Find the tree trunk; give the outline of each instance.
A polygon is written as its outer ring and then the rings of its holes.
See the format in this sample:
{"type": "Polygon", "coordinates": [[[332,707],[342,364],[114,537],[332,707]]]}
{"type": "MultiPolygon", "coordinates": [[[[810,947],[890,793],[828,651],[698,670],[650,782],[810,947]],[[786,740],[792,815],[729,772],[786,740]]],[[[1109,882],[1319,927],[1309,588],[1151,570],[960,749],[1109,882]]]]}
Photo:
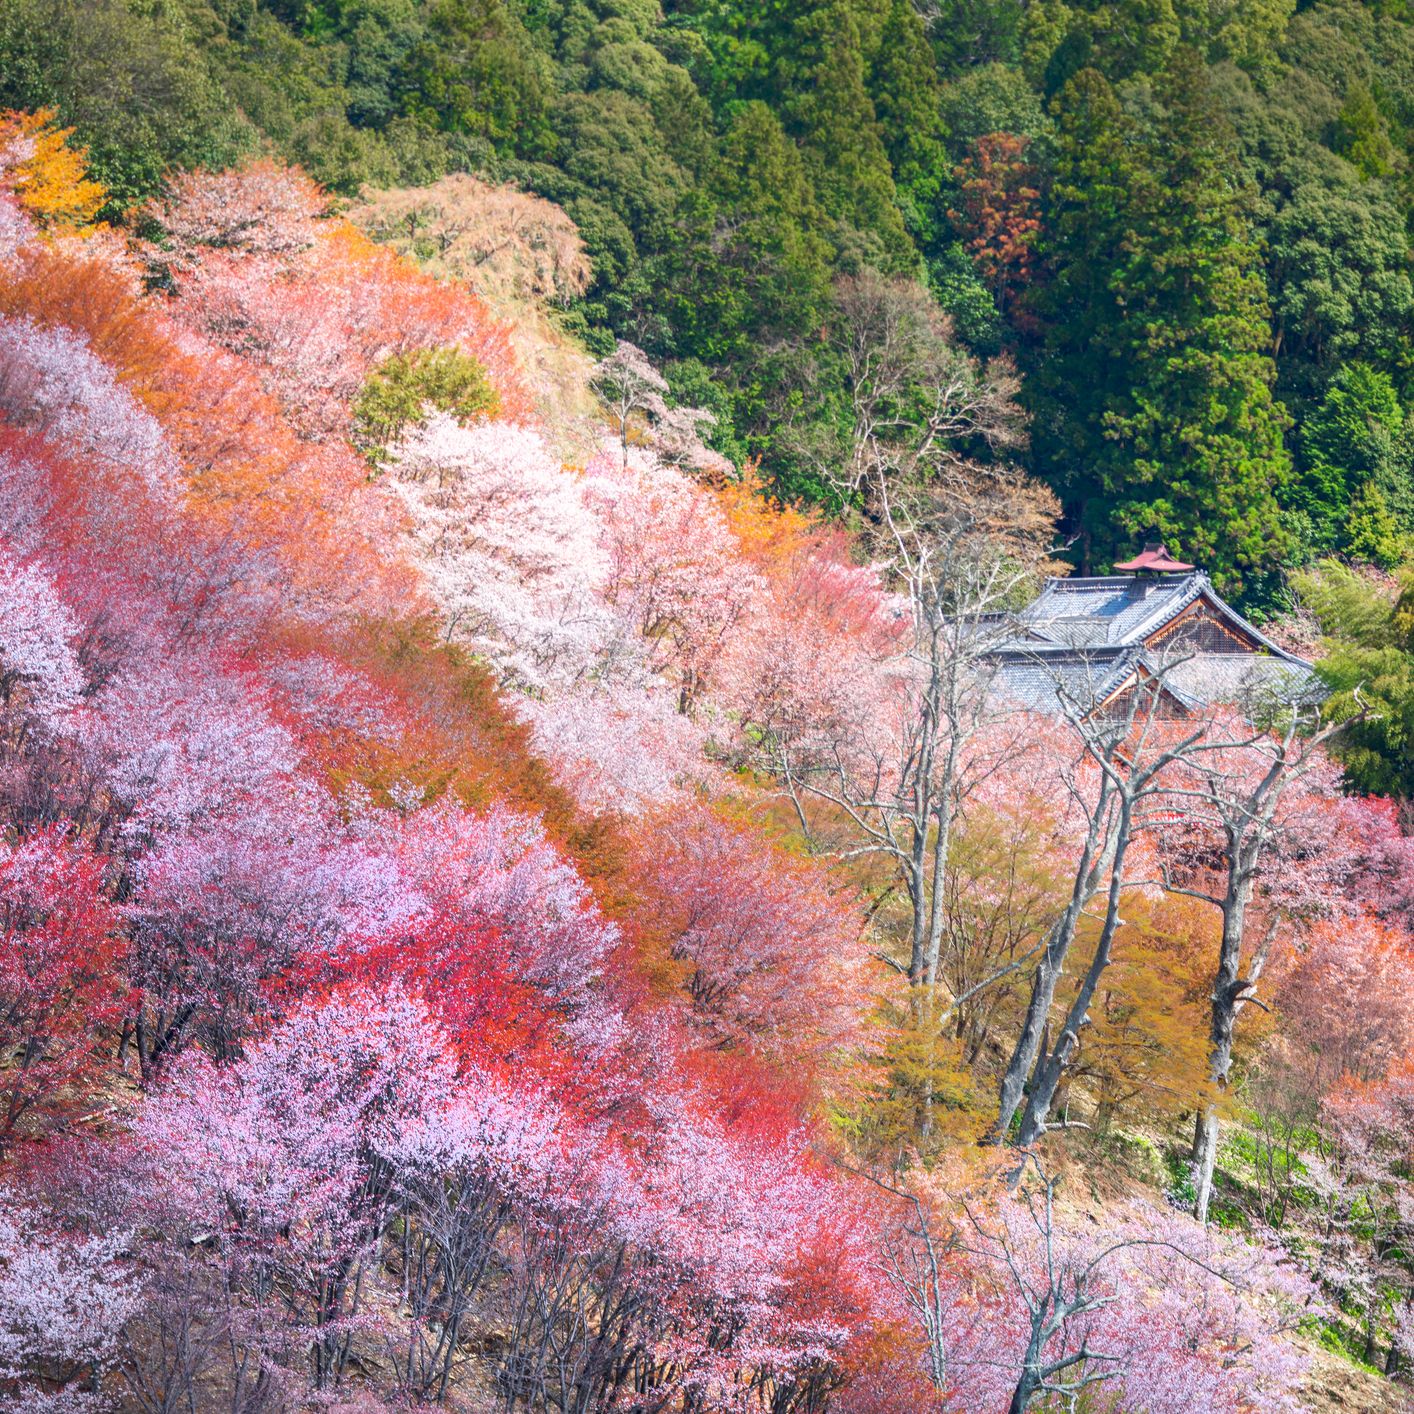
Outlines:
{"type": "Polygon", "coordinates": [[[1115,833],[1109,815],[1111,788],[1107,777],[1091,821],[1070,900],[1061,918],[1055,924],[1033,979],[1032,990],[1023,1025],[1000,1086],[998,1117],[987,1139],[992,1143],[1003,1143],[1025,1092],[1027,1080],[1043,1048],[1044,1034],[1063,967],[1084,910],[1097,888],[1115,833]]]}
{"type": "Polygon", "coordinates": [[[910,945],[909,982],[915,988],[923,986],[926,976],[927,906],[926,889],[922,864],[922,839],[916,833],[905,875],[912,915],[910,945]]]}
{"type": "Polygon", "coordinates": [[[936,823],[930,881],[930,904],[927,941],[926,982],[930,990],[936,985],[939,968],[944,917],[946,869],[949,861],[952,826],[952,813],[958,772],[959,738],[958,712],[953,702],[951,714],[952,719],[942,777],[937,784],[933,814],[936,823]]]}
{"type": "Polygon", "coordinates": [[[1033,1314],[1033,1331],[1025,1356],[1021,1374],[1008,1406],[1008,1414],[1026,1414],[1032,1400],[1043,1384],[1042,1363],[1043,1356],[1039,1336],[1040,1323],[1033,1314]]]}
{"type": "Polygon", "coordinates": [[[1216,1106],[1209,1104],[1199,1117],[1194,1167],[1195,1200],[1194,1215],[1199,1224],[1207,1225],[1212,1191],[1219,1134],[1219,1124],[1216,1106]]]}
{"type": "Polygon", "coordinates": [[[938,812],[930,881],[930,904],[926,953],[925,983],[930,989],[936,986],[939,968],[944,917],[945,891],[945,877],[950,845],[951,823],[946,803],[938,812]]]}
{"type": "MultiPolygon", "coordinates": [[[[1392,1378],[1402,1370],[1402,1364],[1400,1356],[1399,1339],[1391,1340],[1384,1367],[1386,1376],[1392,1378]]],[[[1406,1289],[1404,1304],[1407,1313],[1414,1306],[1414,1284],[1406,1289]]],[[[1397,1332],[1401,1322],[1397,1317],[1395,1328],[1397,1332]]]]}
{"type": "MultiPolygon", "coordinates": [[[[1211,997],[1209,1073],[1211,1081],[1220,1093],[1228,1088],[1236,1021],[1245,984],[1239,978],[1247,911],[1255,870],[1255,843],[1239,834],[1229,842],[1228,889],[1222,904],[1222,930],[1218,965],[1211,997]]],[[[1194,1170],[1195,1186],[1194,1217],[1200,1224],[1207,1225],[1211,1200],[1220,1130],[1216,1100],[1210,1100],[1200,1115],[1195,1138],[1194,1170]]]]}
{"type": "Polygon", "coordinates": [[[1375,1364],[1378,1341],[1379,1321],[1379,1297],[1377,1287],[1369,1295],[1366,1306],[1366,1338],[1363,1356],[1365,1363],[1371,1365],[1375,1364]]]}
{"type": "Polygon", "coordinates": [[[1012,1121],[1024,1095],[1028,1077],[1041,1049],[1046,1021],[1053,1003],[1062,963],[1069,945],[1058,925],[1033,978],[1032,991],[1022,1028],[1001,1084],[998,1117],[988,1137],[991,1143],[1004,1143],[1012,1121]]]}
{"type": "Polygon", "coordinates": [[[1018,1137],[1019,1146],[1026,1149],[1045,1135],[1057,1088],[1079,1040],[1081,1030],[1089,1023],[1089,1010],[1103,974],[1111,959],[1114,936],[1120,921],[1119,913],[1123,880],[1123,867],[1131,830],[1131,806],[1126,800],[1120,814],[1109,888],[1106,897],[1106,914],[1092,960],[1054,1046],[1037,1066],[1018,1137]]]}

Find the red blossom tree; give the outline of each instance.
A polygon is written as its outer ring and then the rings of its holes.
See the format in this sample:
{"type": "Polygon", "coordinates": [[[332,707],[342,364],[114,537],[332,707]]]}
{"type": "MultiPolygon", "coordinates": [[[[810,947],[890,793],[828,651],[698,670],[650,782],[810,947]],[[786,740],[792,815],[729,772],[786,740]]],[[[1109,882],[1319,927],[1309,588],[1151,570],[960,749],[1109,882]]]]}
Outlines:
{"type": "Polygon", "coordinates": [[[706,808],[689,807],[648,816],[636,830],[636,874],[644,891],[649,930],[678,974],[689,1016],[711,1044],[726,1047],[745,1044],[781,1061],[816,1055],[846,1043],[858,1027],[864,999],[862,922],[839,885],[817,863],[774,846],[746,822],[731,820],[706,808]]]}
{"type": "Polygon", "coordinates": [[[22,1124],[39,1124],[86,1102],[102,1068],[100,1049],[113,1043],[113,1030],[128,1001],[122,970],[127,947],[119,928],[119,914],[104,889],[105,860],[52,828],[15,844],[0,844],[0,1086],[0,1145],[14,1138],[22,1124]]]}

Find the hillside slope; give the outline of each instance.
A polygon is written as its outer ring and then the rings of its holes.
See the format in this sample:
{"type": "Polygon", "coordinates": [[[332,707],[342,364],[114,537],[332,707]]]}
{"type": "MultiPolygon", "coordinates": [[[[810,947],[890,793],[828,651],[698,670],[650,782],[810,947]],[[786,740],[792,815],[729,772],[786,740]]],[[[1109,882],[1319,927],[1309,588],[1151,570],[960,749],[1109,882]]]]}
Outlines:
{"type": "MultiPolygon", "coordinates": [[[[1119,735],[996,708],[974,686],[968,632],[1050,570],[1057,502],[1012,463],[1015,383],[972,358],[902,282],[859,274],[842,294],[859,318],[894,320],[966,404],[931,437],[940,455],[858,475],[855,530],[766,495],[759,473],[703,446],[701,410],[670,402],[643,351],[624,343],[592,366],[543,305],[584,273],[565,214],[509,191],[460,184],[450,198],[479,216],[487,258],[371,240],[307,175],[272,158],[170,174],[158,197],[117,228],[75,142],[43,117],[10,116],[0,155],[0,1408],[33,1411],[409,1409],[835,1414],[1059,1408],[1073,1396],[1135,1414],[1302,1409],[1335,1383],[1302,1352],[1316,1342],[1365,1367],[1375,1409],[1401,1397],[1409,1361],[1410,857],[1389,801],[1349,797],[1320,748],[1216,714],[1184,737],[1142,697],[1119,735]],[[1210,1010],[1223,939],[1208,904],[1250,878],[1244,981],[1234,1069],[1216,1075],[1210,1010]],[[1220,808],[1242,806],[1285,750],[1255,869],[1226,868],[1220,808]],[[1195,1114],[1224,1142],[1189,1167],[1195,1114]],[[460,277],[510,249],[482,297],[460,277]],[[1026,1100],[1007,1088],[1032,1035],[1026,1100]],[[1157,783],[1118,810],[1115,781],[1157,783]]],[[[398,230],[369,212],[402,192],[351,211],[375,237],[398,230]]]]}

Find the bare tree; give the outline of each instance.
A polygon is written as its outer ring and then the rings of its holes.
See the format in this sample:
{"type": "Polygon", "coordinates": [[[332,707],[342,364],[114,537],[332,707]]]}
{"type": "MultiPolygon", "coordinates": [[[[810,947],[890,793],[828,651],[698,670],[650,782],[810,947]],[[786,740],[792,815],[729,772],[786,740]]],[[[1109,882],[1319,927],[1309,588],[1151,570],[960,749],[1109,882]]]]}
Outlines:
{"type": "Polygon", "coordinates": [[[1049,498],[1012,471],[950,471],[922,488],[894,488],[886,475],[876,474],[874,498],[878,544],[890,553],[894,581],[909,614],[903,653],[892,666],[894,691],[885,711],[865,710],[826,734],[775,727],[764,739],[767,760],[790,795],[803,829],[817,847],[847,858],[871,854],[887,860],[909,903],[907,962],[893,963],[916,987],[936,987],[945,928],[946,875],[955,823],[969,796],[1007,760],[1016,742],[1003,735],[976,750],[984,729],[999,719],[998,705],[989,691],[989,654],[1010,631],[1005,611],[1029,590],[1044,563],[1051,523],[1049,498]],[[826,840],[812,819],[810,802],[824,803],[849,828],[843,839],[826,840]]]}
{"type": "Polygon", "coordinates": [[[854,839],[836,853],[874,854],[890,861],[911,907],[906,974],[914,986],[936,986],[944,925],[945,878],[954,824],[963,802],[1000,760],[969,750],[998,709],[988,690],[990,653],[1011,632],[1007,614],[1029,595],[1048,565],[1058,507],[1052,495],[1001,459],[1024,442],[1023,422],[1014,402],[1017,381],[1008,366],[981,367],[956,346],[946,319],[917,284],[867,273],[840,281],[830,339],[846,370],[850,415],[847,433],[823,441],[785,429],[785,441],[863,513],[872,547],[889,569],[909,619],[906,651],[896,673],[897,696],[886,723],[860,718],[842,725],[833,742],[771,734],[771,764],[791,795],[808,834],[807,798],[824,803],[851,825],[854,839]]]}
{"type": "Polygon", "coordinates": [[[562,304],[585,292],[594,271],[574,222],[559,206],[507,183],[496,187],[466,173],[453,173],[426,187],[384,190],[366,187],[344,215],[375,240],[389,245],[442,278],[460,280],[498,304],[543,300],[562,304]]]}
{"type": "Polygon", "coordinates": [[[1135,1342],[1126,1339],[1115,1349],[1105,1337],[1129,1321],[1103,1323],[1094,1319],[1121,1302],[1141,1303],[1154,1274],[1134,1267],[1147,1250],[1238,1291],[1254,1285],[1260,1266],[1244,1272],[1240,1264],[1193,1241],[1162,1214],[1139,1214],[1108,1237],[1082,1238],[1063,1229],[1056,1216],[1057,1179],[1029,1154],[1022,1169],[1034,1165],[1037,1182],[1023,1185],[1015,1203],[988,1216],[972,1201],[961,1201],[961,1215],[937,1232],[934,1217],[918,1194],[872,1175],[863,1175],[901,1201],[905,1213],[881,1257],[881,1267],[922,1329],[927,1343],[930,1379],[941,1392],[966,1387],[969,1369],[984,1366],[1014,1380],[1007,1414],[1024,1414],[1038,1399],[1055,1398],[1060,1408],[1076,1410],[1085,1389],[1123,1377],[1132,1366],[1135,1342]],[[1003,1301],[1015,1309],[1023,1341],[1018,1351],[1008,1351],[998,1328],[978,1323],[980,1307],[968,1284],[988,1273],[997,1280],[1003,1301]]]}
{"type": "Polygon", "coordinates": [[[670,388],[668,381],[637,346],[626,341],[618,341],[614,353],[595,366],[593,384],[618,433],[625,467],[631,442],[637,436],[666,460],[694,471],[719,476],[732,472],[731,463],[702,441],[702,428],[716,425],[716,416],[704,408],[669,405],[670,388]]]}
{"type": "MultiPolygon", "coordinates": [[[[1248,1004],[1258,1004],[1255,993],[1278,931],[1280,909],[1269,908],[1253,930],[1253,904],[1265,863],[1280,846],[1283,827],[1278,811],[1285,792],[1323,758],[1323,746],[1344,724],[1321,723],[1319,706],[1299,702],[1285,709],[1275,731],[1253,733],[1235,742],[1215,742],[1184,765],[1183,783],[1168,793],[1172,813],[1178,818],[1168,831],[1171,837],[1193,832],[1163,863],[1164,887],[1217,907],[1222,921],[1210,1005],[1209,1078],[1219,1094],[1229,1086],[1237,1018],[1248,1004]],[[1216,860],[1203,842],[1213,834],[1217,839],[1216,860]]],[[[1194,1145],[1195,1217],[1207,1223],[1219,1137],[1218,1101],[1214,1098],[1202,1107],[1197,1119],[1194,1145]]]]}
{"type": "MultiPolygon", "coordinates": [[[[916,285],[868,273],[840,282],[829,338],[845,370],[850,401],[847,427],[821,437],[786,426],[782,436],[795,455],[830,482],[863,522],[864,540],[896,594],[901,632],[884,664],[856,700],[819,721],[801,717],[755,723],[763,759],[793,803],[802,830],[816,850],[843,859],[872,858],[885,864],[892,883],[877,907],[897,892],[907,906],[897,950],[885,949],[884,959],[908,980],[910,1021],[922,1034],[938,1034],[958,1006],[1025,965],[1013,958],[947,997],[941,954],[948,931],[947,882],[956,826],[970,799],[1025,743],[1021,714],[1006,708],[990,690],[994,651],[1015,631],[1010,615],[1031,597],[1050,568],[1058,506],[1052,494],[1005,459],[1024,439],[1024,422],[1014,402],[1015,378],[1003,364],[982,368],[955,345],[948,325],[916,285]]],[[[930,1126],[931,1093],[923,1105],[923,1130],[930,1126]]]]}
{"type": "Polygon", "coordinates": [[[1076,768],[1063,781],[1086,827],[1067,904],[1048,932],[1035,969],[1026,1013],[1000,1086],[998,1115],[990,1138],[1003,1142],[1025,1094],[1026,1102],[1017,1143],[1026,1149],[1053,1127],[1050,1114],[1060,1082],[1078,1046],[1100,980],[1111,959],[1124,891],[1132,881],[1125,876],[1128,853],[1144,821],[1144,807],[1165,789],[1169,768],[1192,753],[1206,737],[1206,723],[1176,723],[1170,715],[1164,679],[1172,663],[1138,675],[1118,707],[1097,703],[1091,694],[1056,685],[1061,712],[1079,747],[1076,768]],[[1089,908],[1104,890],[1096,944],[1074,997],[1051,1042],[1047,1038],[1058,985],[1089,908]]]}
{"type": "MultiPolygon", "coordinates": [[[[918,283],[867,272],[840,280],[835,287],[836,313],[828,334],[830,350],[843,366],[848,397],[849,426],[841,433],[815,418],[808,425],[794,424],[788,407],[781,440],[825,483],[837,486],[845,496],[870,498],[878,488],[881,473],[896,487],[931,480],[943,468],[973,464],[981,453],[1002,457],[1025,445],[1024,425],[1014,402],[1020,384],[1011,365],[1001,358],[980,366],[955,341],[949,319],[918,283]]],[[[795,406],[812,406],[808,387],[795,406]]]]}
{"type": "Polygon", "coordinates": [[[948,1338],[954,1303],[943,1265],[955,1245],[955,1236],[939,1237],[933,1232],[927,1211],[918,1195],[869,1174],[862,1175],[903,1202],[907,1211],[894,1237],[885,1240],[881,1263],[885,1274],[897,1288],[907,1310],[911,1312],[923,1330],[927,1348],[929,1377],[935,1388],[942,1392],[948,1388],[948,1338]]]}

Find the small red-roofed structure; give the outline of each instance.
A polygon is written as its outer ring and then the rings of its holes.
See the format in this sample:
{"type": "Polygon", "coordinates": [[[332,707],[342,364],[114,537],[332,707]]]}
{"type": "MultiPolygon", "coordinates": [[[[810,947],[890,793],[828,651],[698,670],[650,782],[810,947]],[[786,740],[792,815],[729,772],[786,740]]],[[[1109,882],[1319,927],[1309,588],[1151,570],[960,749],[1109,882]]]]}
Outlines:
{"type": "Polygon", "coordinates": [[[1143,551],[1129,562],[1117,563],[1114,567],[1116,571],[1138,572],[1143,571],[1162,573],[1179,573],[1194,570],[1194,565],[1180,562],[1172,558],[1163,543],[1145,543],[1143,551]]]}

